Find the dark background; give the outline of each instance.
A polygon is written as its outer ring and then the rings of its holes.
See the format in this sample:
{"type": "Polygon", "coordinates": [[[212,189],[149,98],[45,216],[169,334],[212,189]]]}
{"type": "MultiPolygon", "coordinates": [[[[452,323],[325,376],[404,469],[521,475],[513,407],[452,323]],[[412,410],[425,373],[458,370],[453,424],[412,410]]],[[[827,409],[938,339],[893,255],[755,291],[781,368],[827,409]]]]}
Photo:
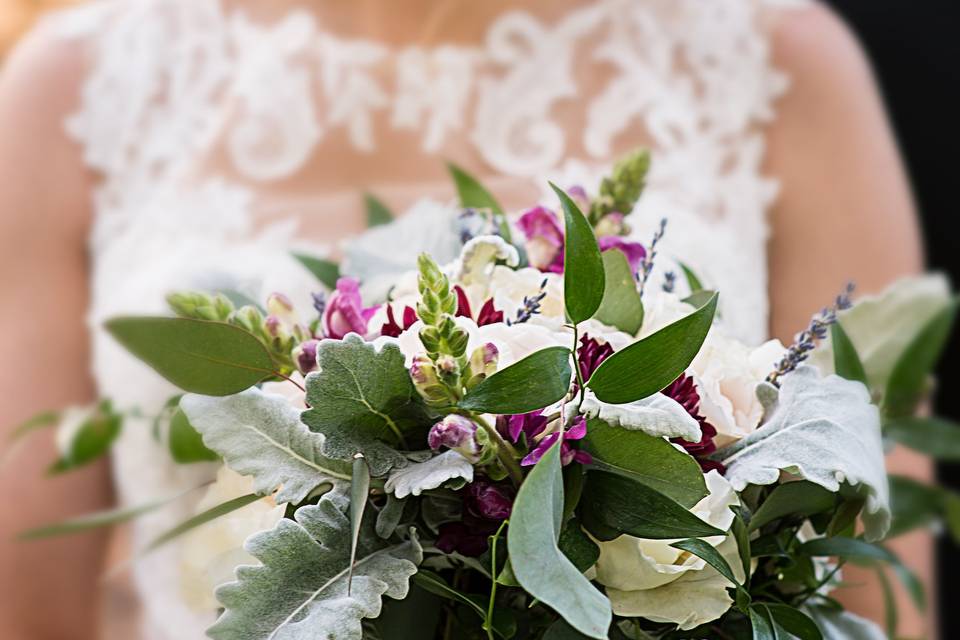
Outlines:
{"type": "MultiPolygon", "coordinates": [[[[931,268],[949,273],[955,285],[960,284],[960,225],[955,222],[957,196],[960,192],[960,154],[957,121],[960,116],[960,101],[957,97],[960,83],[960,22],[957,18],[960,2],[944,0],[829,0],[859,36],[872,60],[913,181],[926,239],[928,260],[931,268]]],[[[942,540],[939,551],[941,638],[960,638],[960,591],[955,578],[960,570],[960,550],[948,540],[942,540]]],[[[939,413],[960,420],[960,408],[954,391],[960,382],[960,341],[956,331],[941,366],[939,381],[939,413]]],[[[960,490],[960,465],[944,466],[939,469],[940,483],[960,490]]]]}

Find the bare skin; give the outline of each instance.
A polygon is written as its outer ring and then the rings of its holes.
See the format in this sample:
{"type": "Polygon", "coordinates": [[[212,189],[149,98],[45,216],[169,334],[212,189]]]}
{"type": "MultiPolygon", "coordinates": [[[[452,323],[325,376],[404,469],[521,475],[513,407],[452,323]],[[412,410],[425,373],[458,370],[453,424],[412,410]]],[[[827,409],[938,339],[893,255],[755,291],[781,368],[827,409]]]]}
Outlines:
{"type": "MultiPolygon", "coordinates": [[[[870,71],[852,37],[822,8],[810,7],[775,26],[773,45],[778,65],[793,78],[793,88],[778,106],[778,116],[769,129],[768,171],[782,180],[782,194],[773,212],[770,251],[772,334],[786,341],[851,278],[862,292],[876,291],[896,277],[921,270],[922,259],[913,203],[870,71]]],[[[0,423],[5,429],[39,411],[93,398],[84,314],[87,303],[88,271],[85,242],[91,218],[90,191],[96,180],[83,168],[78,147],[64,136],[61,120],[75,109],[83,71],[78,50],[39,31],[21,47],[0,76],[0,269],[0,350],[8,364],[0,369],[0,423]]],[[[32,545],[7,543],[15,533],[33,525],[106,507],[112,502],[107,466],[98,465],[66,479],[41,481],[43,470],[55,456],[51,435],[36,436],[0,473],[0,486],[15,488],[0,505],[0,637],[12,640],[91,640],[97,636],[98,578],[106,549],[106,535],[95,534],[32,545]]],[[[327,191],[342,191],[344,207],[335,207],[337,226],[316,217],[308,227],[332,237],[363,227],[357,192],[373,167],[369,156],[352,164],[335,146],[322,156],[339,160],[334,164],[320,160],[294,183],[284,185],[291,200],[311,196],[307,186],[320,174],[337,179],[327,191]]],[[[345,16],[341,32],[366,23],[368,36],[401,39],[404,32],[430,42],[437,36],[428,29],[401,28],[376,12],[376,3],[360,2],[352,23],[345,16]]],[[[903,559],[932,586],[932,544],[922,533],[892,543],[903,559]]],[[[853,610],[881,619],[877,586],[867,577],[850,570],[848,580],[870,585],[844,597],[853,610]]],[[[889,461],[892,471],[930,478],[930,464],[897,451],[889,461]]],[[[928,623],[904,603],[900,635],[919,637],[928,623]]],[[[410,152],[402,147],[394,151],[406,161],[383,158],[384,171],[409,165],[410,152]]],[[[455,159],[481,175],[484,168],[473,152],[465,151],[455,159]]],[[[386,198],[398,208],[413,196],[399,188],[386,198]]],[[[503,200],[518,205],[534,193],[527,189],[503,200]]],[[[422,0],[404,16],[421,25],[412,17],[432,3],[422,0]]],[[[447,19],[442,29],[446,37],[455,26],[447,19]]],[[[639,137],[624,142],[628,148],[644,141],[639,137]]],[[[439,182],[443,166],[433,160],[439,182]]]]}

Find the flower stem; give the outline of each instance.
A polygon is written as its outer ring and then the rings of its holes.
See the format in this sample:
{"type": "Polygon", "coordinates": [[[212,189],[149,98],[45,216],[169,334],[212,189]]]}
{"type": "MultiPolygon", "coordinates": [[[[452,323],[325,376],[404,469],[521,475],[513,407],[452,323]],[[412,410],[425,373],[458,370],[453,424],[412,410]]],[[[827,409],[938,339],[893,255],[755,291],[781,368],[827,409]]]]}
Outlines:
{"type": "Polygon", "coordinates": [[[580,401],[580,405],[582,405],[585,395],[585,384],[579,361],[579,355],[578,351],[579,345],[578,325],[573,324],[573,343],[572,350],[573,364],[575,371],[576,378],[579,389],[580,401]]]}
{"type": "Polygon", "coordinates": [[[517,461],[518,454],[514,448],[505,440],[501,436],[486,420],[479,415],[471,416],[484,430],[490,439],[496,446],[496,450],[498,458],[510,476],[515,486],[519,487],[523,479],[523,475],[522,470],[517,461]]]}
{"type": "Polygon", "coordinates": [[[497,590],[497,577],[498,573],[497,564],[497,543],[504,528],[508,524],[508,520],[504,520],[499,527],[494,535],[490,537],[491,561],[491,587],[486,616],[484,621],[483,628],[486,631],[488,640],[495,640],[493,629],[493,616],[496,592],[497,590]]]}

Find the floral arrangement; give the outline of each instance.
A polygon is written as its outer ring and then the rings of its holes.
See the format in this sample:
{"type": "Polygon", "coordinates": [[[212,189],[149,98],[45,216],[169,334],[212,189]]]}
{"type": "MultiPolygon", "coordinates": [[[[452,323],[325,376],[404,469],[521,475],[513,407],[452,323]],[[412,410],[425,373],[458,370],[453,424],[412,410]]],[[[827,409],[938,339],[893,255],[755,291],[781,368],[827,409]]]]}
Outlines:
{"type": "MultiPolygon", "coordinates": [[[[173,317],[115,317],[106,327],[122,345],[184,391],[158,419],[178,463],[221,460],[230,473],[251,479],[250,495],[217,502],[152,546],[255,502],[266,505],[245,548],[252,558],[215,591],[223,614],[207,633],[222,640],[458,638],[800,639],[884,637],[875,626],[845,611],[829,594],[847,561],[898,574],[922,605],[916,580],[880,542],[888,535],[944,517],[957,528],[958,497],[905,479],[887,479],[882,458],[893,440],[928,453],[957,447],[956,425],[914,416],[957,309],[944,280],[932,276],[899,283],[880,296],[853,304],[850,286],[786,348],[776,340],[751,348],[725,334],[717,296],[689,267],[657,252],[665,225],[645,245],[632,240],[627,217],[641,195],[650,157],[641,151],[622,160],[594,192],[553,187],[557,203],[509,216],[477,181],[454,167],[460,199],[456,258],[443,264],[424,252],[409,272],[388,271],[363,282],[338,274],[335,264],[303,255],[302,262],[331,287],[307,313],[278,293],[262,307],[231,292],[180,293],[169,296],[173,317]]],[[[123,420],[105,401],[90,412],[62,417],[60,471],[82,465],[107,450],[123,420]]],[[[34,538],[132,517],[127,510],[32,531],[34,538]]],[[[399,224],[373,199],[374,233],[398,233],[399,224]]]]}

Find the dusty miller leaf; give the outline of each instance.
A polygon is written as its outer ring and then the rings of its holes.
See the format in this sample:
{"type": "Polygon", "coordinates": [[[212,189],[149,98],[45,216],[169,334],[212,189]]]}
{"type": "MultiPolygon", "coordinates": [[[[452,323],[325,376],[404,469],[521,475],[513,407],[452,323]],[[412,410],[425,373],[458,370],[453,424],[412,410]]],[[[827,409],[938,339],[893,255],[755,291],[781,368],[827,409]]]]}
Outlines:
{"type": "Polygon", "coordinates": [[[698,442],[701,437],[700,425],[679,403],[661,393],[657,393],[641,400],[622,404],[614,404],[601,401],[588,390],[579,411],[589,418],[597,418],[611,425],[630,430],[637,430],[656,437],[679,437],[691,442],[698,442]]]}
{"type": "Polygon", "coordinates": [[[474,471],[472,464],[458,452],[449,450],[424,462],[413,464],[401,469],[394,470],[388,478],[385,484],[385,491],[393,494],[398,498],[404,498],[410,495],[418,496],[424,491],[438,488],[448,481],[455,479],[462,479],[468,482],[473,482],[474,471]]]}

